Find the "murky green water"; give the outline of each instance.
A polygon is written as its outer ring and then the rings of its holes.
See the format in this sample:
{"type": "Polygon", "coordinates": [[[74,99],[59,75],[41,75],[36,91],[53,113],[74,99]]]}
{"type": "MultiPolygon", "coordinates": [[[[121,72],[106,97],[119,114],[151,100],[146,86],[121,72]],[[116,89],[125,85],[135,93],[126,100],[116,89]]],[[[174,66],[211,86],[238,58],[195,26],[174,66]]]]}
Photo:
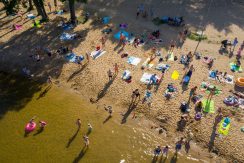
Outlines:
{"type": "MultiPolygon", "coordinates": [[[[106,122],[103,121],[109,116],[107,112],[100,108],[98,109],[94,106],[83,103],[79,96],[62,88],[53,87],[45,92],[44,89],[47,87],[42,87],[37,83],[21,79],[14,79],[11,77],[0,80],[0,104],[1,108],[0,129],[0,162],[38,162],[64,162],[119,163],[122,159],[126,162],[136,162],[140,163],[152,162],[153,155],[153,148],[159,143],[163,145],[167,144],[143,129],[120,124],[120,117],[116,114],[106,122]],[[37,129],[24,138],[24,128],[26,124],[33,116],[36,116],[36,122],[43,120],[48,123],[44,131],[39,133],[37,129]],[[88,149],[84,148],[83,136],[87,131],[87,123],[91,123],[93,130],[89,135],[90,145],[88,149]],[[78,131],[75,122],[78,117],[82,122],[82,127],[78,131]]],[[[198,162],[179,155],[178,162],[183,163],[198,162]]],[[[172,158],[172,152],[168,159],[159,158],[157,162],[176,162],[177,160],[172,158]]]]}

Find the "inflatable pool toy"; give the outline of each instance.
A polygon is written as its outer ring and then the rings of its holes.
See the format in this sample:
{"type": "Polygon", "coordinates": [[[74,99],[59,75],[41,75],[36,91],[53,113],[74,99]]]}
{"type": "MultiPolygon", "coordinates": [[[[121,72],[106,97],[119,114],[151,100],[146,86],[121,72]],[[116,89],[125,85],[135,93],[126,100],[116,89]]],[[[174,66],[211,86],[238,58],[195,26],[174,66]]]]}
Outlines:
{"type": "Polygon", "coordinates": [[[35,130],[36,127],[36,123],[34,122],[30,123],[28,123],[25,128],[25,131],[28,132],[33,132],[31,131],[35,130]]]}
{"type": "Polygon", "coordinates": [[[202,116],[201,112],[199,112],[195,114],[195,120],[200,120],[202,116]]]}
{"type": "Polygon", "coordinates": [[[227,136],[230,128],[230,118],[226,117],[228,118],[223,119],[220,123],[220,125],[218,131],[219,133],[226,136],[226,134],[227,136]]]}
{"type": "Polygon", "coordinates": [[[236,85],[240,87],[244,87],[244,77],[239,77],[238,79],[237,77],[236,84],[236,85]]]}

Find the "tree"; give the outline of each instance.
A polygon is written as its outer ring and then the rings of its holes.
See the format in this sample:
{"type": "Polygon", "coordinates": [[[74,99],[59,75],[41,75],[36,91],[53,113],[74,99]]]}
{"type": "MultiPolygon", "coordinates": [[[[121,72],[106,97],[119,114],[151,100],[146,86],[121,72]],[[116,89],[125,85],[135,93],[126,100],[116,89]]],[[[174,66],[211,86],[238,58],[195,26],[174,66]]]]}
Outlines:
{"type": "MultiPolygon", "coordinates": [[[[87,3],[87,0],[68,0],[69,2],[70,15],[71,23],[75,25],[76,25],[77,21],[76,21],[75,6],[75,1],[83,3],[87,3]]],[[[64,2],[66,0],[60,0],[64,2]]]]}
{"type": "Polygon", "coordinates": [[[45,9],[44,5],[43,0],[33,0],[33,1],[38,13],[38,15],[41,15],[42,16],[42,20],[46,21],[47,19],[48,21],[48,17],[46,12],[45,9]]]}
{"type": "Polygon", "coordinates": [[[0,3],[1,1],[4,5],[4,9],[6,10],[6,14],[9,15],[14,14],[16,12],[16,8],[19,3],[19,1],[17,0],[0,0],[0,3]]]}
{"type": "Polygon", "coordinates": [[[34,10],[33,9],[33,7],[32,0],[28,0],[29,6],[28,11],[34,10]]]}

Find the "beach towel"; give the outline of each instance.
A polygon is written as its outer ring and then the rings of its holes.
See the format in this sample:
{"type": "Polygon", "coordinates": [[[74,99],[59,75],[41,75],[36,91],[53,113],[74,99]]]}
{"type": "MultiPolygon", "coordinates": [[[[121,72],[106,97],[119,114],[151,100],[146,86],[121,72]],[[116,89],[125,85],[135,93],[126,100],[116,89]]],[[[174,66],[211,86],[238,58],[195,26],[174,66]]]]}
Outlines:
{"type": "Polygon", "coordinates": [[[61,41],[72,40],[75,38],[73,37],[77,35],[76,34],[72,34],[66,33],[65,32],[61,34],[60,39],[61,41]]]}
{"type": "Polygon", "coordinates": [[[72,53],[68,54],[67,54],[65,58],[70,62],[77,63],[82,62],[80,61],[84,60],[84,58],[81,54],[81,56],[77,56],[76,54],[72,53]]]}
{"type": "MultiPolygon", "coordinates": [[[[220,75],[218,76],[220,80],[220,81],[225,82],[229,84],[234,84],[234,77],[232,75],[226,74],[226,76],[224,77],[220,75]]],[[[210,72],[209,70],[209,75],[208,79],[215,80],[216,80],[216,75],[217,77],[216,70],[211,70],[210,72]]]]}
{"type": "Polygon", "coordinates": [[[129,70],[125,70],[122,75],[121,77],[123,80],[127,80],[130,76],[131,72],[129,70]]]}
{"type": "MultiPolygon", "coordinates": [[[[145,84],[149,84],[150,80],[150,79],[153,74],[145,73],[144,73],[141,78],[140,81],[145,84]]],[[[156,78],[158,81],[160,79],[157,75],[156,78]]]]}
{"type": "Polygon", "coordinates": [[[135,66],[139,64],[141,60],[141,58],[136,58],[138,57],[129,56],[131,57],[128,57],[127,63],[131,64],[135,66]]]}
{"type": "Polygon", "coordinates": [[[32,14],[29,14],[28,13],[27,18],[32,19],[34,19],[36,16],[31,13],[32,14]]]}
{"type": "Polygon", "coordinates": [[[225,136],[227,136],[229,132],[230,126],[230,121],[228,122],[226,121],[230,118],[225,118],[221,120],[220,125],[218,130],[219,134],[221,134],[225,136]]]}
{"type": "Polygon", "coordinates": [[[149,64],[150,58],[145,59],[147,60],[142,64],[143,67],[152,68],[154,64],[154,63],[153,59],[149,64]]]}
{"type": "Polygon", "coordinates": [[[168,71],[170,67],[171,66],[167,64],[163,64],[162,63],[158,64],[155,68],[157,70],[162,71],[164,69],[166,71],[168,71]]]}
{"type": "Polygon", "coordinates": [[[129,38],[129,33],[123,30],[121,30],[115,34],[114,37],[115,39],[120,40],[120,36],[121,32],[123,36],[124,35],[126,38],[127,41],[129,38]]]}
{"type": "Polygon", "coordinates": [[[107,52],[105,51],[100,50],[96,50],[91,52],[91,56],[94,60],[100,57],[107,52]]]}
{"type": "Polygon", "coordinates": [[[15,24],[14,26],[15,30],[19,30],[22,29],[22,25],[15,24]]]}
{"type": "Polygon", "coordinates": [[[239,67],[238,68],[234,62],[233,62],[231,63],[230,64],[230,69],[235,72],[242,72],[242,70],[241,66],[239,67]]]}
{"type": "Polygon", "coordinates": [[[203,112],[210,113],[215,113],[214,105],[214,101],[212,100],[203,99],[202,101],[203,107],[203,112]]]}
{"type": "Polygon", "coordinates": [[[171,76],[171,77],[173,80],[177,80],[179,77],[179,72],[175,70],[174,70],[171,76]]]}

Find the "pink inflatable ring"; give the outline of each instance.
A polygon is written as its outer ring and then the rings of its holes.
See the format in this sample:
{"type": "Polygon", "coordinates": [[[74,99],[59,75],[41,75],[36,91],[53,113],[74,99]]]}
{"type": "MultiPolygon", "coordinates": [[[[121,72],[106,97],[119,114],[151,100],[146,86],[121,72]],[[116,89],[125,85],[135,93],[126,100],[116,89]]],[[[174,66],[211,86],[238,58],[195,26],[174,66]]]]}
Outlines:
{"type": "Polygon", "coordinates": [[[30,123],[28,123],[25,128],[25,131],[28,132],[33,132],[31,131],[35,130],[36,127],[36,123],[34,122],[30,123]]]}

